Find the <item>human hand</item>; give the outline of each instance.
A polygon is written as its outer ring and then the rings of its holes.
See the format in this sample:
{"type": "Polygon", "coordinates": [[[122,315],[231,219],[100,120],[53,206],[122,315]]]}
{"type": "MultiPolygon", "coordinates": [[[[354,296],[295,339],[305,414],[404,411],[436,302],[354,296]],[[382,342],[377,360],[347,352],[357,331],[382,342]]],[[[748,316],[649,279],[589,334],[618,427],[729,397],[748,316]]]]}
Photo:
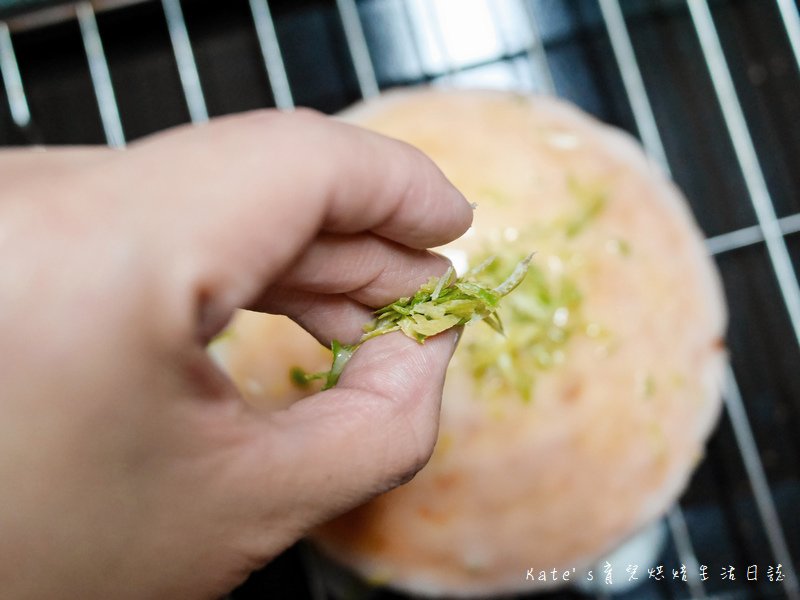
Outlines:
{"type": "Polygon", "coordinates": [[[431,275],[443,273],[448,263],[424,249],[457,238],[470,225],[471,209],[429,160],[408,146],[304,111],[291,115],[260,112],[154,136],[123,151],[99,149],[0,152],[0,382],[0,590],[14,598],[180,598],[220,596],[315,525],[407,479],[427,461],[435,441],[443,376],[456,339],[451,331],[419,345],[398,333],[371,340],[354,356],[336,388],[301,401],[284,411],[264,415],[247,406],[209,359],[204,346],[239,306],[288,314],[321,340],[355,341],[372,308],[414,290],[431,275]]]}

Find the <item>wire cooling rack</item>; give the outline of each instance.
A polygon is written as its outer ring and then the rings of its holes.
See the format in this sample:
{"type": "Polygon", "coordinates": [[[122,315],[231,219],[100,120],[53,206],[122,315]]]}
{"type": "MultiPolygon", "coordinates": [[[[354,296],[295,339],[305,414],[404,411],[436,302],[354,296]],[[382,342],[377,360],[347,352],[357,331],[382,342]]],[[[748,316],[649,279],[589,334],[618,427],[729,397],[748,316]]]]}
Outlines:
{"type": "MultiPolygon", "coordinates": [[[[663,521],[670,536],[657,562],[664,567],[665,580],[648,579],[647,565],[640,565],[640,587],[619,589],[612,586],[545,594],[541,597],[690,598],[799,598],[800,502],[800,292],[796,270],[800,251],[800,16],[793,0],[371,0],[289,1],[241,0],[226,2],[165,0],[68,3],[45,7],[46,2],[0,2],[0,63],[5,93],[0,112],[0,145],[39,143],[105,143],[119,148],[129,140],[185,121],[202,122],[211,116],[267,105],[289,110],[299,103],[332,112],[358,99],[376,96],[389,87],[426,83],[523,89],[564,96],[602,119],[637,134],[649,155],[671,174],[686,194],[723,276],[732,318],[728,339],[733,364],[726,374],[725,414],[686,493],[663,521]],[[734,581],[721,574],[734,566],[734,581]]],[[[233,598],[325,596],[294,548],[234,593],[233,598]]],[[[398,597],[377,590],[370,598],[398,597]]]]}

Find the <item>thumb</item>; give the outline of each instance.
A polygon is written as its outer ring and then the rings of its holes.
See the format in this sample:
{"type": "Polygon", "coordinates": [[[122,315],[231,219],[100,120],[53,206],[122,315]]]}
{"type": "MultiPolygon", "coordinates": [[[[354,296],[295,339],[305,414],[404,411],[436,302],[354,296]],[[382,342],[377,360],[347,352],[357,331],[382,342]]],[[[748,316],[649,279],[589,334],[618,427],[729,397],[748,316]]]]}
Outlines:
{"type": "Polygon", "coordinates": [[[336,388],[316,394],[297,403],[288,409],[268,416],[268,434],[259,436],[253,456],[253,476],[265,479],[263,493],[273,493],[276,479],[283,483],[281,494],[292,508],[289,516],[299,537],[310,527],[352,508],[379,494],[407,481],[426,464],[432,453],[438,432],[439,413],[446,368],[455,349],[460,330],[445,332],[420,344],[399,333],[388,334],[366,342],[352,357],[336,388]],[[269,456],[270,471],[264,472],[265,456],[269,456]]]}

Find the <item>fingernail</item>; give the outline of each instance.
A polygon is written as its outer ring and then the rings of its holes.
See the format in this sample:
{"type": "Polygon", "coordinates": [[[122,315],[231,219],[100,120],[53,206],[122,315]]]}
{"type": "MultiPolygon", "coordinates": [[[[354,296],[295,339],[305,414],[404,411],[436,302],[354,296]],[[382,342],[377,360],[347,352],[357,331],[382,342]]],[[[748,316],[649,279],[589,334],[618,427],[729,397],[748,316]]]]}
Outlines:
{"type": "Polygon", "coordinates": [[[454,338],[453,343],[454,351],[458,346],[463,333],[463,326],[455,328],[454,333],[454,338]]]}

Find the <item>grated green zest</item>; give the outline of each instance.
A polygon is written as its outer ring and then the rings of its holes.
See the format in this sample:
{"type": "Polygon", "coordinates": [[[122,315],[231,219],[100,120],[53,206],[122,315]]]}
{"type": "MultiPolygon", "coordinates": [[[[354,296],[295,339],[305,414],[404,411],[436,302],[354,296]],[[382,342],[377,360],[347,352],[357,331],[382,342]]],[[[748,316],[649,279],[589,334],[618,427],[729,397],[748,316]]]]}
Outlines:
{"type": "MultiPolygon", "coordinates": [[[[541,264],[532,264],[518,291],[503,302],[502,319],[510,326],[506,336],[496,336],[474,331],[463,339],[457,356],[463,357],[482,398],[503,398],[514,395],[526,402],[532,401],[536,383],[540,375],[564,362],[569,341],[587,330],[588,326],[600,326],[585,319],[583,293],[576,282],[585,278],[579,267],[571,266],[571,257],[581,256],[573,243],[585,233],[605,210],[609,200],[609,194],[601,183],[584,181],[571,174],[566,179],[567,188],[574,203],[551,222],[537,223],[517,233],[516,243],[505,247],[501,253],[490,245],[483,254],[495,256],[484,272],[485,279],[497,281],[513,264],[515,253],[521,247],[534,245],[544,248],[547,256],[556,260],[560,267],[551,269],[541,264]]],[[[630,246],[622,241],[619,254],[623,256],[630,254],[630,246]]]]}
{"type": "MultiPolygon", "coordinates": [[[[489,257],[457,280],[451,270],[440,278],[433,278],[412,297],[400,299],[376,312],[376,320],[367,326],[361,341],[353,346],[343,346],[334,341],[334,365],[330,371],[308,375],[300,369],[292,369],[292,380],[303,386],[313,379],[324,379],[326,388],[334,386],[347,360],[360,344],[374,336],[398,330],[419,341],[457,325],[483,320],[499,335],[486,329],[472,331],[462,341],[456,357],[463,357],[482,398],[506,397],[511,393],[526,402],[532,401],[537,377],[564,362],[568,342],[574,337],[585,333],[591,337],[604,338],[610,335],[598,324],[587,320],[584,315],[583,295],[576,282],[582,275],[568,266],[572,243],[584,234],[605,210],[609,201],[609,191],[599,182],[585,181],[570,173],[565,182],[574,203],[551,222],[537,223],[520,232],[515,244],[507,245],[500,252],[494,243],[484,250],[483,256],[489,257]],[[565,268],[553,269],[530,263],[530,256],[516,263],[523,247],[554,245],[563,251],[550,253],[563,264],[565,268]],[[498,301],[518,286],[520,291],[503,300],[502,310],[498,311],[498,301]],[[509,332],[504,332],[502,322],[509,323],[509,332]]],[[[630,244],[615,237],[620,257],[631,255],[630,244]]],[[[506,202],[499,192],[487,189],[486,193],[497,203],[506,202]]]]}
{"type": "Polygon", "coordinates": [[[459,278],[451,266],[442,277],[433,277],[419,288],[413,296],[401,298],[377,310],[373,321],[365,325],[362,337],[355,345],[342,344],[335,339],[332,343],[333,362],[331,370],[310,374],[297,367],[291,369],[290,376],[293,383],[304,386],[314,380],[324,380],[323,390],[334,387],[350,358],[363,343],[375,337],[396,331],[400,331],[421,344],[428,338],[454,327],[483,321],[498,333],[503,334],[503,327],[497,312],[500,301],[520,285],[529,270],[532,253],[507,270],[511,273],[506,279],[493,287],[479,280],[480,276],[493,269],[496,258],[489,258],[459,278]]]}
{"type": "MultiPolygon", "coordinates": [[[[502,302],[502,320],[510,325],[505,336],[472,334],[464,339],[459,350],[480,390],[482,398],[505,397],[511,392],[527,402],[531,401],[538,375],[560,364],[565,357],[565,346],[574,334],[585,327],[581,308],[583,297],[575,282],[566,273],[556,273],[536,265],[531,265],[517,292],[502,302]]],[[[487,278],[496,277],[511,265],[508,256],[501,256],[493,261],[486,273],[487,278]]]]}
{"type": "Polygon", "coordinates": [[[607,202],[607,192],[597,185],[586,185],[573,176],[567,178],[567,185],[570,193],[578,202],[577,210],[563,224],[564,232],[569,239],[581,234],[604,210],[607,202]]]}

